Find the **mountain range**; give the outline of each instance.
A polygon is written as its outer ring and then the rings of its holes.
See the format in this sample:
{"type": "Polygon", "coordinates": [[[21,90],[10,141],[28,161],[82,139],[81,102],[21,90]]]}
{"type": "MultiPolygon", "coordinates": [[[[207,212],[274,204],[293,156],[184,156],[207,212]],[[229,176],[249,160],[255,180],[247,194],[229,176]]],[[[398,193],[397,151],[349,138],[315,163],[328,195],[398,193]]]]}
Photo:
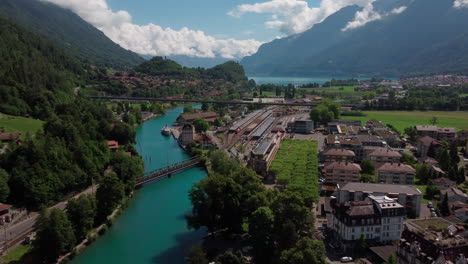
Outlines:
{"type": "Polygon", "coordinates": [[[241,63],[245,68],[248,75],[267,76],[396,76],[408,74],[453,73],[468,73],[468,8],[455,8],[453,0],[377,0],[374,4],[374,11],[384,14],[381,19],[370,22],[358,28],[344,30],[350,21],[354,20],[356,13],[364,9],[356,6],[345,7],[318,24],[303,33],[275,40],[269,43],[262,45],[256,54],[244,58],[241,63]],[[401,7],[402,12],[392,12],[401,7]]]}
{"type": "Polygon", "coordinates": [[[86,64],[107,68],[122,69],[127,69],[144,62],[143,58],[137,54],[121,47],[108,38],[104,33],[92,26],[70,10],[59,7],[55,5],[36,0],[0,0],[0,13],[14,22],[27,28],[31,31],[41,35],[50,41],[64,49],[71,55],[86,64]]]}

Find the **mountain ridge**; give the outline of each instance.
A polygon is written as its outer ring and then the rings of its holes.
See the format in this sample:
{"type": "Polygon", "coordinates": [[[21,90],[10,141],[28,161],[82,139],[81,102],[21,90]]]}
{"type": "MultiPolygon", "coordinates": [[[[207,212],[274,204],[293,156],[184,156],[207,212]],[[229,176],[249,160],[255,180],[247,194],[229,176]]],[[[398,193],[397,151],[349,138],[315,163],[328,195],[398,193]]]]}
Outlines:
{"type": "MultiPolygon", "coordinates": [[[[316,45],[309,41],[297,39],[300,43],[287,44],[284,50],[272,48],[267,44],[261,47],[259,52],[249,57],[244,58],[241,62],[249,75],[278,76],[315,76],[322,75],[336,76],[340,75],[371,76],[377,75],[386,76],[398,76],[410,73],[420,73],[424,74],[439,73],[453,73],[466,72],[468,55],[468,40],[464,37],[468,31],[463,25],[468,25],[468,9],[454,9],[452,0],[415,0],[407,3],[407,9],[401,13],[385,16],[379,20],[368,23],[361,27],[343,32],[349,34],[343,35],[336,41],[330,41],[327,47],[310,51],[304,48],[296,48],[316,45]],[[444,51],[441,47],[457,47],[458,52],[444,51]],[[262,57],[265,48],[270,48],[269,53],[277,56],[262,57]],[[289,60],[280,59],[286,57],[292,58],[289,60]],[[463,41],[463,46],[456,41],[463,41]],[[263,62],[267,67],[258,63],[263,62]]],[[[323,27],[326,22],[334,16],[340,16],[343,22],[347,16],[342,9],[311,29],[299,35],[312,35],[316,38],[326,38],[323,33],[317,33],[317,28],[323,27]]],[[[388,13],[391,9],[400,6],[403,1],[384,2],[380,1],[374,2],[388,13]]],[[[290,38],[270,42],[281,41],[285,44],[290,38]]],[[[337,27],[334,27],[334,34],[338,36],[337,27]]]]}
{"type": "Polygon", "coordinates": [[[82,19],[70,10],[62,8],[53,4],[35,0],[2,0],[0,3],[0,13],[14,22],[25,27],[34,32],[48,39],[67,51],[71,56],[78,59],[84,63],[101,67],[120,69],[130,68],[145,61],[142,57],[135,53],[121,47],[108,38],[104,33],[82,19]]]}

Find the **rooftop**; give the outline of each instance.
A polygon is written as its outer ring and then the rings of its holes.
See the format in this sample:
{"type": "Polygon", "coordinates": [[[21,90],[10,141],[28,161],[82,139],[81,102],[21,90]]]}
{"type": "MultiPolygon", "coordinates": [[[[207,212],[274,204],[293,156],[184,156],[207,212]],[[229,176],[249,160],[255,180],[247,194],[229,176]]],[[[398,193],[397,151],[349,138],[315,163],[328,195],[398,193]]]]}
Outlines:
{"type": "Polygon", "coordinates": [[[441,143],[440,142],[431,137],[427,136],[423,136],[425,137],[420,138],[418,141],[422,142],[424,145],[429,146],[434,143],[437,144],[441,143]]]}
{"type": "Polygon", "coordinates": [[[411,173],[413,173],[417,171],[412,167],[409,165],[401,163],[384,163],[384,164],[377,168],[376,170],[380,172],[381,171],[402,172],[411,173]]]}
{"type": "Polygon", "coordinates": [[[327,170],[335,170],[354,171],[361,171],[361,169],[360,165],[355,163],[349,162],[332,162],[324,164],[324,168],[327,170]]]}
{"type": "Polygon", "coordinates": [[[355,155],[355,153],[353,151],[345,149],[331,148],[327,149],[322,152],[322,155],[327,156],[341,156],[354,157],[355,155]]]}
{"type": "Polygon", "coordinates": [[[17,132],[5,132],[0,134],[0,141],[13,141],[19,139],[21,133],[17,132]]]}
{"type": "Polygon", "coordinates": [[[254,155],[265,155],[273,142],[273,139],[271,138],[265,138],[267,139],[263,139],[257,147],[252,151],[254,155]]]}
{"type": "Polygon", "coordinates": [[[425,125],[417,125],[416,128],[417,131],[422,131],[435,132],[439,129],[438,128],[437,126],[425,125]]]}
{"type": "Polygon", "coordinates": [[[341,185],[338,189],[345,191],[353,191],[368,192],[389,193],[413,195],[421,195],[421,191],[414,186],[410,185],[389,184],[369,183],[353,182],[349,182],[341,185]]]}
{"type": "Polygon", "coordinates": [[[11,208],[12,206],[13,205],[4,204],[0,203],[0,211],[3,211],[11,208]]]}
{"type": "Polygon", "coordinates": [[[400,158],[401,156],[401,154],[399,152],[385,148],[381,147],[375,149],[368,154],[368,156],[375,157],[396,157],[400,158]]]}
{"type": "Polygon", "coordinates": [[[212,118],[217,116],[218,115],[214,112],[199,112],[201,113],[186,114],[182,114],[181,116],[184,120],[188,121],[189,120],[194,120],[198,118],[202,118],[203,119],[208,118],[212,118]]]}

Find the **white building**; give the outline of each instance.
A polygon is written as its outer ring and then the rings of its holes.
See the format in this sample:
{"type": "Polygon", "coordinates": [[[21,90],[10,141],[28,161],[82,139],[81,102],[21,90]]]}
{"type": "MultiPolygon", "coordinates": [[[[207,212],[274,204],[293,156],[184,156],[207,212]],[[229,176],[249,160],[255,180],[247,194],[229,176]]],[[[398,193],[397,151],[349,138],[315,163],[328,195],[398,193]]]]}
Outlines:
{"type": "Polygon", "coordinates": [[[370,195],[365,201],[352,201],[341,204],[333,210],[332,214],[327,215],[328,219],[329,227],[335,231],[336,238],[341,241],[345,248],[348,245],[353,246],[356,240],[360,239],[362,233],[368,242],[387,242],[400,240],[406,214],[405,208],[394,199],[384,196],[374,196],[370,195]]]}

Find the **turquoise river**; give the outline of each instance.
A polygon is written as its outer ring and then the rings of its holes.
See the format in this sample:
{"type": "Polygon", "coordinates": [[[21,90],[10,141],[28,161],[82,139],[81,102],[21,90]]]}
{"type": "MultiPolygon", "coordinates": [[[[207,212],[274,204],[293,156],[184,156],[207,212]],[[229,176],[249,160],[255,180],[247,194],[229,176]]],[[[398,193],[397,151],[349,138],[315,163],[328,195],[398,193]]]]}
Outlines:
{"type": "MultiPolygon", "coordinates": [[[[115,222],[105,235],[99,238],[89,247],[72,261],[73,264],[96,264],[109,263],[116,264],[133,263],[137,264],[184,263],[184,257],[191,246],[201,240],[205,233],[204,231],[191,231],[187,229],[184,215],[190,212],[191,206],[188,196],[188,192],[193,184],[206,177],[207,173],[203,168],[194,168],[177,174],[170,178],[147,184],[141,189],[137,193],[123,213],[115,222]]],[[[164,116],[147,121],[137,128],[136,147],[145,162],[145,170],[150,171],[174,162],[183,160],[189,157],[178,145],[172,137],[163,137],[160,132],[164,125],[171,125],[182,111],[182,107],[169,110],[164,116]]]]}

